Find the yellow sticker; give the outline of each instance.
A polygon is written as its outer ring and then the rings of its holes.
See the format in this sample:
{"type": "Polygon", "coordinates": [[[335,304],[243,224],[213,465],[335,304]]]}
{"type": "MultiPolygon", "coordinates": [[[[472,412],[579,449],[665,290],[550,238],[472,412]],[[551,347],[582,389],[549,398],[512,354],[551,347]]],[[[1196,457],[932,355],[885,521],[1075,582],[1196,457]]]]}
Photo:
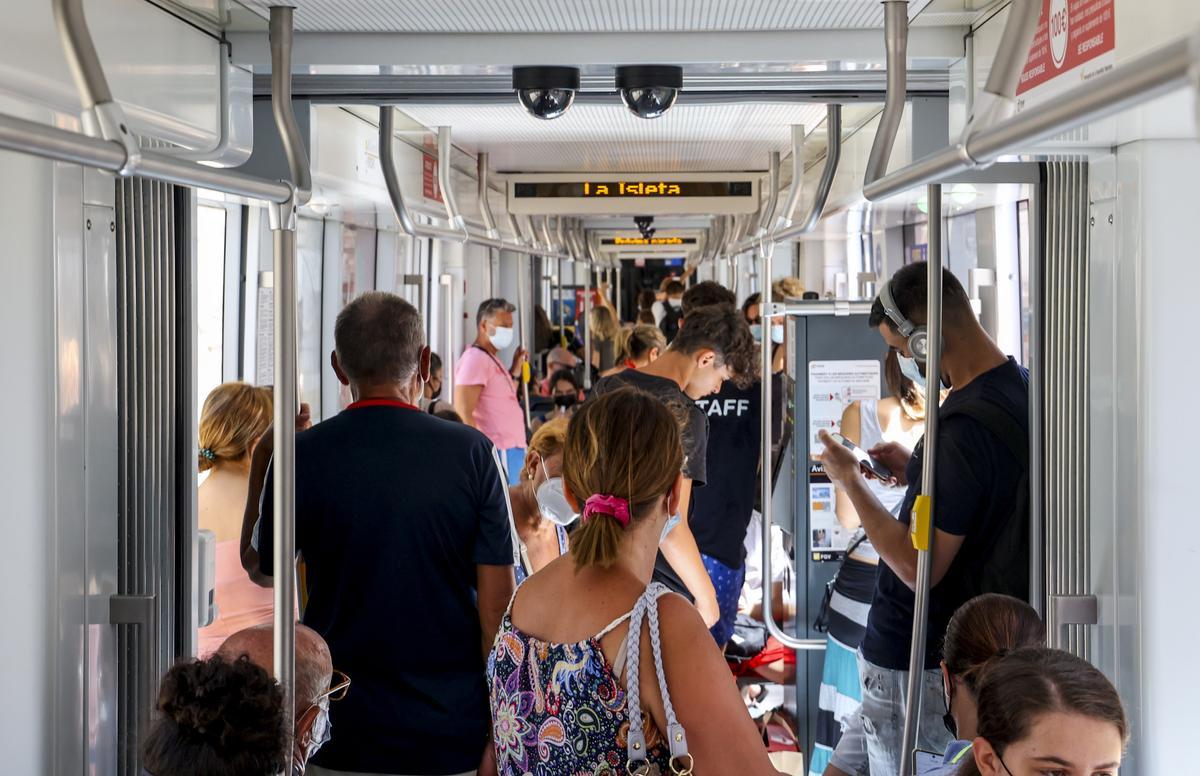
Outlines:
{"type": "Polygon", "coordinates": [[[522,362],[522,379],[523,383],[529,383],[531,380],[531,368],[529,362],[522,362]]]}
{"type": "Polygon", "coordinates": [[[932,499],[926,495],[918,495],[911,511],[910,536],[913,547],[919,551],[929,551],[931,544],[932,518],[932,499]]]}

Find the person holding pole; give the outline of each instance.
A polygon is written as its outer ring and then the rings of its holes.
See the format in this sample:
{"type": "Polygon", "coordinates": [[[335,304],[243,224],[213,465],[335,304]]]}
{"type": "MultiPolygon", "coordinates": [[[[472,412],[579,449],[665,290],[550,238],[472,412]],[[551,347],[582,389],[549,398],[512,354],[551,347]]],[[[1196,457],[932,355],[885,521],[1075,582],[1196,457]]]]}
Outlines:
{"type": "MultiPolygon", "coordinates": [[[[865,481],[862,467],[851,451],[821,431],[823,468],[851,500],[867,535],[881,557],[879,573],[859,657],[859,672],[863,690],[862,723],[867,741],[871,773],[899,774],[915,611],[919,552],[913,544],[923,521],[932,520],[932,537],[928,618],[920,689],[919,748],[941,752],[948,740],[942,721],[942,685],[939,667],[941,641],[951,615],[965,601],[984,592],[998,592],[1027,600],[1029,593],[1029,488],[1028,371],[1002,352],[978,322],[962,285],[949,271],[943,269],[941,363],[937,379],[951,391],[938,412],[932,514],[922,493],[922,467],[925,437],[912,452],[895,443],[878,444],[867,452],[891,471],[896,483],[908,487],[898,521],[884,508],[865,481]],[[916,506],[917,526],[910,529],[916,506]]],[[[879,293],[868,322],[897,353],[903,373],[919,385],[925,386],[924,360],[935,345],[927,336],[927,264],[921,261],[902,268],[879,293]]]]}

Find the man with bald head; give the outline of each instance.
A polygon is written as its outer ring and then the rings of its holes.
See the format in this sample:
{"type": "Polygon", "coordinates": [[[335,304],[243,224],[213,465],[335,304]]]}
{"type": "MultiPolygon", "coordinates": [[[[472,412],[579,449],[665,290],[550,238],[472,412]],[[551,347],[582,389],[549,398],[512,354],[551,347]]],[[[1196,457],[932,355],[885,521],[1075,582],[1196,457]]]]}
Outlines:
{"type": "MultiPolygon", "coordinates": [[[[330,738],[329,701],[333,667],[329,649],[323,638],[314,630],[297,622],[296,629],[295,703],[295,720],[293,744],[293,774],[304,774],[307,761],[330,738]]],[[[217,654],[231,662],[243,656],[273,675],[273,630],[271,624],[262,624],[234,632],[219,648],[217,654]]]]}

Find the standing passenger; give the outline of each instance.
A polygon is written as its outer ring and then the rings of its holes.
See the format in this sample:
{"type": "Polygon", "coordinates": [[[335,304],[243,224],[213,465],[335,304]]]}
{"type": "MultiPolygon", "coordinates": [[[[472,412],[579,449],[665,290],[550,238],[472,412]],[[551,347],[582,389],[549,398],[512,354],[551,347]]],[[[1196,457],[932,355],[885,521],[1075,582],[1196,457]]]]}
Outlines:
{"type": "Polygon", "coordinates": [[[693,487],[702,487],[709,479],[706,466],[709,421],[694,400],[716,393],[727,379],[749,380],[756,369],[757,355],[747,324],[738,312],[729,306],[714,305],[696,310],[663,355],[657,360],[638,370],[626,370],[598,381],[592,395],[597,396],[624,386],[631,386],[649,392],[687,420],[683,434],[685,454],[682,470],[684,477],[678,513],[668,526],[662,542],[663,563],[659,564],[660,577],[675,591],[690,593],[705,622],[712,627],[720,618],[720,609],[713,584],[704,565],[688,522],[693,487]]]}
{"type": "Polygon", "coordinates": [[[606,372],[612,369],[616,362],[620,329],[615,313],[608,307],[601,305],[591,310],[589,317],[589,325],[591,329],[592,348],[591,361],[593,368],[600,373],[606,372]]]}
{"type": "Polygon", "coordinates": [[[562,474],[564,445],[569,421],[567,417],[557,417],[541,425],[531,438],[524,464],[520,472],[520,482],[509,489],[520,554],[519,563],[515,568],[518,585],[553,560],[566,553],[569,545],[565,526],[574,521],[574,514],[563,497],[562,474]]]}
{"type": "Polygon", "coordinates": [[[639,369],[656,360],[666,348],[665,338],[660,329],[652,325],[640,323],[632,327],[623,329],[619,335],[620,353],[620,361],[610,370],[601,374],[601,378],[628,369],[639,369]]]}
{"type": "MultiPolygon", "coordinates": [[[[335,664],[354,679],[354,691],[329,711],[336,735],[321,751],[308,771],[313,774],[472,774],[485,756],[490,725],[483,661],[514,588],[512,520],[496,447],[477,431],[415,410],[431,363],[417,309],[395,295],[371,291],[348,304],[337,317],[332,367],[340,382],[349,385],[355,401],[341,413],[296,436],[295,543],[307,566],[308,603],[302,620],[325,638],[335,664]]],[[[273,485],[268,473],[263,491],[258,547],[273,546],[273,485]]],[[[271,552],[261,552],[258,559],[264,576],[273,574],[271,552]]]]}
{"type": "MultiPolygon", "coordinates": [[[[997,347],[977,320],[963,287],[949,271],[943,270],[943,342],[941,374],[930,377],[953,387],[939,410],[936,492],[933,499],[932,566],[921,703],[920,748],[941,752],[948,741],[936,711],[942,693],[939,646],[951,615],[965,601],[981,592],[999,592],[1027,599],[1029,579],[1028,482],[1028,372],[997,347]]],[[[911,543],[909,523],[921,485],[923,442],[912,453],[892,442],[868,450],[908,489],[897,521],[880,502],[863,477],[858,459],[822,431],[824,469],[848,496],[882,562],[858,662],[863,694],[862,708],[872,774],[899,772],[919,552],[911,543]]],[[[926,263],[920,261],[900,269],[876,299],[868,321],[898,353],[902,371],[923,388],[926,377],[914,356],[923,356],[916,346],[926,319],[926,263]]],[[[936,382],[925,394],[939,391],[936,382]]]]}
{"type": "Polygon", "coordinates": [[[665,287],[666,298],[663,315],[659,321],[659,325],[668,343],[672,342],[678,331],[683,316],[682,307],[682,299],[686,286],[678,280],[672,280],[665,287]]]}
{"type": "Polygon", "coordinates": [[[524,583],[508,609],[488,660],[494,739],[500,776],[545,776],[690,773],[694,762],[696,774],[777,776],[725,663],[692,606],[650,581],[660,535],[681,497],[683,455],[677,418],[662,403],[644,392],[623,388],[587,402],[568,427],[563,472],[567,498],[584,513],[570,550],[524,583]],[[629,640],[631,607],[649,601],[649,632],[638,627],[629,640]],[[645,744],[638,749],[630,733],[631,706],[636,709],[639,696],[645,744]],[[656,675],[654,652],[670,698],[668,703],[656,675]],[[670,729],[671,706],[678,715],[679,729],[670,729]],[[673,758],[680,745],[688,754],[673,758]]]}
{"type": "Polygon", "coordinates": [[[215,651],[228,636],[245,627],[272,622],[273,595],[250,581],[242,569],[238,547],[253,449],[270,425],[272,418],[272,394],[270,389],[252,386],[242,382],[229,382],[214,388],[204,402],[199,427],[199,471],[210,473],[198,490],[198,528],[214,532],[216,544],[216,575],[214,593],[217,616],[210,625],[199,630],[198,655],[205,657],[215,651]]]}
{"type": "Polygon", "coordinates": [[[464,352],[456,365],[454,380],[454,407],[466,424],[482,431],[495,445],[501,454],[509,484],[515,484],[523,461],[526,442],[524,413],[517,398],[517,378],[527,353],[523,347],[517,347],[510,367],[506,369],[496,356],[498,352],[510,346],[513,341],[513,305],[500,297],[483,301],[476,312],[477,338],[464,352]]]}

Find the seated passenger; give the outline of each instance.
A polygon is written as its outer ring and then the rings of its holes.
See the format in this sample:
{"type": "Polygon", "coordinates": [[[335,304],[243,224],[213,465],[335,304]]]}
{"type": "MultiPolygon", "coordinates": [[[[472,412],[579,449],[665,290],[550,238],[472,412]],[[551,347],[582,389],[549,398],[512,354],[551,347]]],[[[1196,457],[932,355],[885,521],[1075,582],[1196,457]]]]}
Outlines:
{"type": "Polygon", "coordinates": [[[629,369],[638,369],[647,365],[657,359],[666,348],[666,341],[664,335],[656,326],[640,323],[632,328],[623,329],[619,335],[620,355],[620,362],[611,369],[602,373],[601,378],[629,369]]]}
{"type": "Polygon", "coordinates": [[[264,669],[245,658],[230,662],[217,654],[205,659],[180,662],[169,670],[161,680],[156,707],[159,715],[152,723],[142,746],[142,767],[148,776],[275,776],[289,767],[283,691],[264,669]]]}
{"type": "Polygon", "coordinates": [[[518,585],[552,561],[567,552],[568,537],[564,526],[574,521],[575,514],[563,496],[562,476],[563,448],[566,439],[568,420],[561,416],[541,425],[531,438],[518,484],[509,487],[509,495],[520,548],[520,562],[515,568],[518,585]]]}
{"type": "Polygon", "coordinates": [[[968,760],[959,772],[960,776],[1117,776],[1129,727],[1120,697],[1105,675],[1085,660],[1060,650],[1033,647],[1017,650],[997,660],[984,671],[979,684],[977,734],[972,749],[974,760],[968,760]]]}
{"type": "MultiPolygon", "coordinates": [[[[339,672],[337,683],[331,685],[334,674],[329,648],[319,634],[302,624],[297,624],[295,647],[295,703],[293,745],[293,776],[304,773],[307,762],[331,738],[331,726],[329,722],[329,701],[343,698],[349,686],[350,679],[339,672]]],[[[217,654],[231,662],[244,656],[273,676],[273,629],[271,623],[247,628],[232,634],[221,646],[217,654]]]]}
{"type": "Polygon", "coordinates": [[[252,583],[242,571],[239,554],[239,538],[253,448],[272,423],[272,393],[270,388],[258,387],[241,382],[228,382],[217,387],[205,398],[199,425],[199,471],[209,473],[198,489],[198,528],[214,532],[216,544],[216,573],[214,593],[216,617],[211,624],[199,630],[198,654],[203,658],[216,650],[227,636],[241,628],[271,621],[274,595],[252,583]]]}
{"type": "Polygon", "coordinates": [[[567,370],[574,374],[579,362],[578,358],[565,348],[557,346],[550,350],[546,357],[546,377],[539,385],[539,393],[543,396],[551,396],[551,377],[561,370],[567,370]]]}
{"type": "Polygon", "coordinates": [[[665,404],[639,390],[620,389],[588,402],[569,425],[564,453],[566,496],[584,514],[568,555],[553,561],[521,586],[504,618],[488,663],[497,765],[500,775],[618,773],[645,757],[652,772],[666,774],[693,762],[697,775],[777,774],[705,624],[687,601],[650,582],[659,538],[680,497],[682,458],[679,422],[665,404]],[[655,651],[660,649],[662,669],[671,703],[667,703],[655,673],[655,651]],[[642,613],[661,634],[654,642],[640,626],[642,613]],[[667,740],[672,705],[681,728],[667,740]],[[630,717],[644,728],[644,745],[631,732],[630,717]],[[627,641],[630,614],[636,615],[635,639],[627,641]],[[672,755],[682,743],[689,753],[671,764],[672,755]],[[627,692],[626,674],[638,693],[627,692]],[[640,703],[646,714],[630,712],[640,703]]]}
{"type": "Polygon", "coordinates": [[[537,429],[543,424],[556,419],[567,419],[573,416],[579,404],[583,400],[584,394],[581,384],[573,370],[561,369],[552,375],[550,379],[551,391],[550,395],[554,403],[553,408],[535,419],[533,423],[533,430],[537,429]]]}
{"type": "MultiPolygon", "coordinates": [[[[297,550],[307,564],[308,603],[302,620],[326,639],[335,664],[354,678],[354,691],[329,710],[337,735],[317,754],[309,773],[440,774],[473,772],[491,752],[484,659],[515,586],[512,568],[514,549],[505,481],[497,449],[483,434],[465,425],[445,422],[413,408],[429,376],[429,358],[419,312],[398,296],[372,291],[352,300],[337,317],[332,367],[340,382],[349,385],[355,402],[295,438],[295,536],[297,550]]],[[[273,546],[273,481],[269,473],[262,491],[262,518],[258,522],[258,547],[273,546]]],[[[260,574],[269,585],[274,570],[272,552],[258,553],[260,574]]],[[[258,507],[258,493],[250,494],[250,508],[258,507]]]]}

